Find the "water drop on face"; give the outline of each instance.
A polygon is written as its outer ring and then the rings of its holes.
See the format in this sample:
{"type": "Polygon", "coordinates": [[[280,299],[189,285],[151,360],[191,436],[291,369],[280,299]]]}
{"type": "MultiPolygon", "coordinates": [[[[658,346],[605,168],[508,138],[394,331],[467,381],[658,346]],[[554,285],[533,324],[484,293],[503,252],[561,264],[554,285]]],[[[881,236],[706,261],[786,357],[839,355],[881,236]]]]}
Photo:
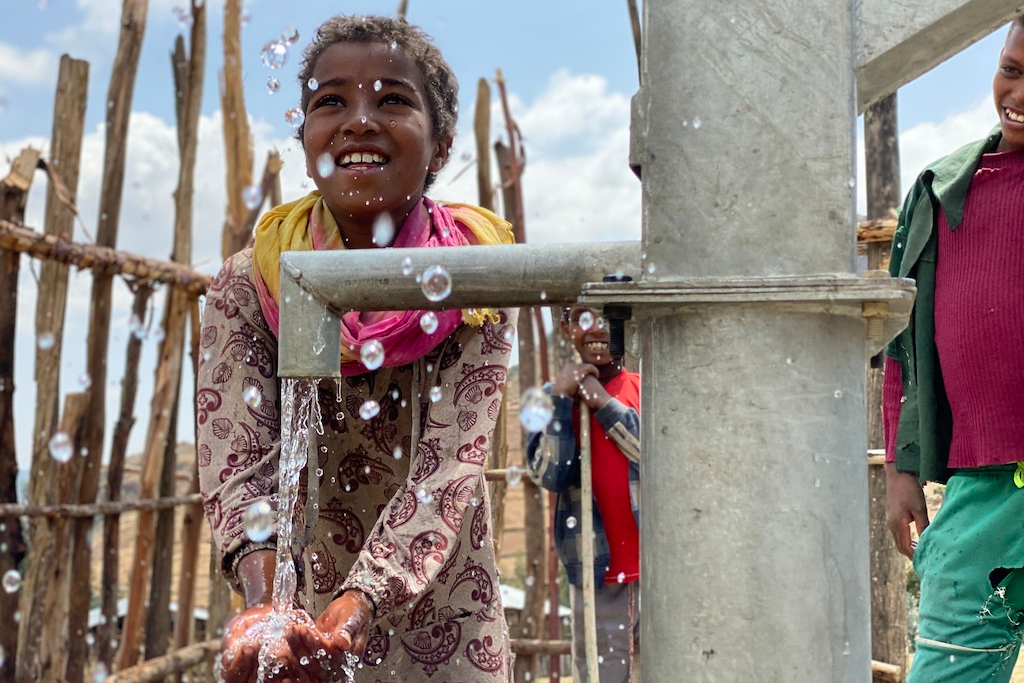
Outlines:
{"type": "Polygon", "coordinates": [[[264,45],[259,56],[264,67],[271,69],[279,69],[286,63],[288,52],[288,47],[284,42],[277,40],[271,40],[264,45]]]}
{"type": "Polygon", "coordinates": [[[45,332],[38,336],[38,347],[42,350],[51,350],[55,345],[55,338],[53,334],[49,332],[45,332]]]}
{"type": "Polygon", "coordinates": [[[274,94],[278,92],[280,88],[280,81],[275,77],[270,77],[267,81],[267,90],[269,94],[274,94]]]}
{"type": "Polygon", "coordinates": [[[551,397],[538,387],[531,387],[522,394],[520,405],[520,422],[527,431],[533,433],[543,431],[552,419],[554,407],[551,397]]]}
{"type": "Polygon", "coordinates": [[[443,394],[442,390],[440,386],[435,386],[430,389],[429,394],[430,401],[433,403],[436,403],[441,400],[443,394]]]}
{"type": "Polygon", "coordinates": [[[294,44],[298,41],[300,36],[298,30],[293,26],[288,26],[282,31],[281,38],[282,42],[288,45],[294,44]]]}
{"type": "Polygon", "coordinates": [[[262,402],[262,392],[258,387],[250,385],[243,390],[242,395],[243,400],[250,408],[257,409],[259,408],[262,402]]]}
{"type": "Polygon", "coordinates": [[[317,79],[310,77],[307,82],[307,86],[310,91],[317,91],[319,87],[319,83],[317,79]]]}
{"type": "Polygon", "coordinates": [[[243,202],[248,209],[253,210],[257,209],[262,204],[263,198],[262,188],[257,185],[250,185],[245,188],[242,193],[242,198],[243,202]]]}
{"type": "Polygon", "coordinates": [[[413,271],[413,267],[412,263],[411,258],[407,257],[402,261],[402,269],[403,275],[407,276],[411,275],[413,271]]]}
{"type": "Polygon", "coordinates": [[[594,315],[589,311],[584,311],[578,316],[578,328],[584,331],[588,330],[594,325],[594,315]]]}
{"type": "Polygon", "coordinates": [[[379,79],[374,81],[373,88],[374,90],[379,92],[382,88],[382,83],[379,79]]]}
{"type": "Polygon", "coordinates": [[[365,420],[370,420],[379,414],[380,410],[379,404],[374,399],[369,399],[360,406],[359,413],[361,418],[365,420]]]}
{"type": "Polygon", "coordinates": [[[434,302],[442,301],[450,295],[452,287],[451,279],[447,271],[442,266],[438,265],[429,267],[423,271],[422,277],[420,282],[422,291],[427,299],[434,302]]]}
{"type": "Polygon", "coordinates": [[[265,541],[269,538],[274,526],[274,514],[270,503],[264,500],[253,502],[243,515],[243,527],[249,539],[256,543],[265,541]]]}
{"type": "Polygon", "coordinates": [[[506,470],[505,478],[508,485],[513,486],[520,484],[522,480],[523,472],[519,466],[513,464],[508,466],[506,470]]]}
{"type": "Polygon", "coordinates": [[[572,529],[576,528],[577,523],[577,519],[573,516],[569,516],[566,520],[565,524],[567,528],[572,529]]]}
{"type": "Polygon", "coordinates": [[[302,125],[304,121],[304,112],[300,109],[296,107],[286,111],[284,115],[285,121],[295,128],[297,128],[302,125]]]}
{"type": "Polygon", "coordinates": [[[438,329],[438,319],[436,314],[432,311],[426,311],[420,318],[420,327],[425,334],[432,334],[438,329]]]}
{"type": "Polygon", "coordinates": [[[5,592],[9,594],[13,593],[19,590],[21,586],[22,577],[18,571],[14,569],[11,569],[5,572],[0,582],[1,583],[5,592]]]}
{"type": "Polygon", "coordinates": [[[48,446],[51,457],[55,460],[61,463],[67,463],[71,458],[74,452],[74,447],[68,434],[62,431],[58,431],[49,439],[48,446]]]}
{"type": "Polygon", "coordinates": [[[372,231],[372,239],[374,244],[379,247],[383,247],[390,246],[395,234],[395,228],[393,220],[389,214],[385,212],[378,215],[375,219],[372,231]]]}
{"type": "Polygon", "coordinates": [[[335,170],[336,166],[334,159],[328,151],[318,156],[316,164],[317,172],[322,178],[327,178],[331,176],[335,170]]]}
{"type": "Polygon", "coordinates": [[[381,366],[385,359],[385,352],[382,343],[377,339],[367,341],[363,344],[360,350],[360,358],[364,366],[369,370],[375,370],[381,366]]]}

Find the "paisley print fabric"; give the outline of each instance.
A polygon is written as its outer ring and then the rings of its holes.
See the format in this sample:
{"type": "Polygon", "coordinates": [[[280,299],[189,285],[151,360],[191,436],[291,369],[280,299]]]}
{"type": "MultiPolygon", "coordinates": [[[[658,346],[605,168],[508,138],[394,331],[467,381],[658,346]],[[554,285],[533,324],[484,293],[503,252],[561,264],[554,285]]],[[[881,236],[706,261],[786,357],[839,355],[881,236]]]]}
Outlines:
{"type": "MultiPolygon", "coordinates": [[[[356,682],[502,683],[511,680],[510,649],[502,608],[490,526],[490,507],[483,472],[497,416],[495,404],[504,388],[516,312],[502,309],[498,323],[459,327],[438,348],[416,363],[338,380],[320,380],[319,395],[324,434],[311,433],[311,453],[316,453],[312,483],[304,471],[295,525],[305,521],[312,531],[299,560],[300,602],[315,617],[342,591],[353,587],[371,595],[377,610],[356,682]],[[379,413],[370,420],[361,419],[358,408],[371,399],[380,405],[379,413]],[[440,401],[427,396],[433,386],[441,387],[440,401]],[[316,491],[314,505],[305,499],[309,490],[316,491]],[[418,412],[420,424],[413,430],[413,414],[418,412]]],[[[241,517],[252,502],[275,499],[280,438],[280,384],[276,377],[277,345],[261,312],[251,273],[251,253],[248,249],[228,259],[207,294],[200,335],[201,356],[197,394],[198,451],[204,506],[228,582],[235,584],[232,568],[242,555],[275,542],[252,543],[245,534],[241,517]]]]}

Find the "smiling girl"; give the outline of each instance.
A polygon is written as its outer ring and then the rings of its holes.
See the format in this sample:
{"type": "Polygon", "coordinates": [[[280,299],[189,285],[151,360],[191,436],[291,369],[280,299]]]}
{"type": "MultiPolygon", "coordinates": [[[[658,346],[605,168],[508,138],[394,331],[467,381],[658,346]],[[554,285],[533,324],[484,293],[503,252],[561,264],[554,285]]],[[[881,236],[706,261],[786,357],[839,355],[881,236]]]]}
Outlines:
{"type": "MultiPolygon", "coordinates": [[[[293,547],[298,573],[297,605],[313,619],[289,626],[269,681],[332,681],[346,652],[362,655],[356,681],[508,681],[510,650],[497,577],[484,472],[512,348],[514,310],[483,310],[352,312],[342,318],[341,380],[318,387],[324,434],[310,434],[313,453],[295,516],[302,542],[293,547]],[[364,365],[360,351],[372,343],[384,356],[364,365]]],[[[277,539],[252,540],[242,521],[253,504],[273,502],[277,484],[281,421],[277,357],[280,253],[295,250],[443,247],[512,242],[510,226],[491,212],[473,206],[436,203],[423,194],[447,162],[456,124],[458,84],[447,63],[425,34],[400,19],[338,16],[324,23],[306,50],[300,75],[304,121],[298,132],[315,192],[266,212],[256,228],[254,246],[228,258],[209,291],[203,317],[197,411],[201,488],[226,579],[244,596],[246,610],[228,625],[221,662],[227,683],[255,680],[259,644],[246,634],[270,613],[277,539]]]]}

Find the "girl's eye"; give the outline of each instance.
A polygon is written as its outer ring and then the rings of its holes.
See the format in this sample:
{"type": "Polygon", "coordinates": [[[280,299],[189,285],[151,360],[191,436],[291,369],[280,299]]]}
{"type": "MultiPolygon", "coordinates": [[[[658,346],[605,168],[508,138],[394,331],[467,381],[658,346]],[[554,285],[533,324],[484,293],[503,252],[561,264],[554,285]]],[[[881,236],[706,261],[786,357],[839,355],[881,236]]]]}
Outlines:
{"type": "Polygon", "coordinates": [[[1020,74],[1020,70],[1012,66],[1007,65],[1003,65],[1001,68],[1002,73],[1009,76],[1015,76],[1020,74]]]}
{"type": "Polygon", "coordinates": [[[339,105],[345,104],[339,96],[327,94],[314,102],[313,108],[318,108],[322,106],[339,105]]]}
{"type": "Polygon", "coordinates": [[[390,93],[383,96],[380,101],[381,105],[392,104],[400,104],[407,105],[409,104],[409,100],[403,96],[396,93],[390,93]]]}

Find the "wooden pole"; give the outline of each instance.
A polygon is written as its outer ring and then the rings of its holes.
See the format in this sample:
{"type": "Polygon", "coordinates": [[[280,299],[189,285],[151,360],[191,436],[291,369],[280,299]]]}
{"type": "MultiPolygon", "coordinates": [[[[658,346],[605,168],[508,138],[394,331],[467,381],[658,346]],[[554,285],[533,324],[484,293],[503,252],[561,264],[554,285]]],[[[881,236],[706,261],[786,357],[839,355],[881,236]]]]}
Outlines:
{"type": "Polygon", "coordinates": [[[10,221],[0,219],[0,248],[27,254],[35,258],[72,265],[80,269],[91,269],[94,274],[108,277],[118,275],[130,277],[136,282],[148,284],[157,283],[168,284],[183,289],[194,296],[205,293],[212,280],[211,276],[199,273],[184,265],[137,255],[98,245],[75,243],[57,236],[41,234],[10,221]]]}
{"type": "MultiPolygon", "coordinates": [[[[181,93],[180,116],[178,122],[180,163],[177,188],[175,192],[175,234],[172,261],[187,263],[191,257],[192,203],[196,152],[206,44],[206,3],[196,4],[202,0],[192,0],[191,54],[186,58],[183,38],[179,36],[172,62],[176,74],[183,74],[176,91],[181,93]]],[[[174,436],[171,432],[173,406],[180,386],[185,327],[191,300],[187,294],[175,288],[169,291],[164,322],[165,337],[161,345],[152,400],[140,495],[148,498],[155,491],[166,445],[174,436]]],[[[151,565],[155,530],[153,512],[142,512],[139,516],[139,531],[136,542],[134,567],[129,592],[129,602],[118,659],[118,669],[125,669],[137,662],[147,590],[148,570],[151,565]]]]}
{"type": "Polygon", "coordinates": [[[474,126],[477,161],[477,166],[478,205],[493,211],[494,206],[492,188],[490,161],[490,88],[486,79],[479,78],[474,116],[474,126]]]}
{"type": "MultiPolygon", "coordinates": [[[[120,501],[128,439],[134,423],[135,400],[138,386],[138,368],[143,340],[131,333],[128,338],[119,414],[112,434],[111,453],[107,469],[107,497],[110,502],[120,501]]],[[[103,560],[101,587],[102,594],[101,605],[103,617],[97,631],[97,659],[110,671],[116,649],[113,642],[117,629],[117,602],[119,597],[120,515],[115,512],[106,516],[103,521],[104,525],[103,560]]],[[[147,306],[153,291],[150,286],[144,284],[136,286],[132,312],[134,319],[144,320],[147,306]]]]}
{"type": "Polygon", "coordinates": [[[584,400],[579,400],[581,479],[581,521],[583,561],[583,592],[584,636],[588,683],[599,683],[599,671],[596,628],[594,571],[595,573],[593,515],[593,494],[589,405],[584,400]]]}
{"type": "MultiPolygon", "coordinates": [[[[138,63],[144,34],[148,4],[147,0],[123,0],[118,48],[114,61],[107,99],[106,137],[96,238],[96,245],[113,249],[116,245],[123,190],[128,125],[138,63]]],[[[91,379],[89,412],[84,442],[88,450],[79,498],[80,503],[88,504],[96,500],[99,483],[104,437],[107,372],[106,365],[110,327],[112,276],[98,273],[93,280],[90,307],[89,329],[86,346],[86,369],[91,379]]],[[[93,522],[90,518],[76,521],[72,577],[72,585],[90,586],[91,550],[87,541],[93,522]]],[[[79,590],[72,593],[69,608],[69,629],[86,633],[89,604],[89,591],[79,590]]],[[[67,675],[68,683],[82,683],[85,663],[85,643],[83,637],[73,640],[67,675]]]]}
{"type": "MultiPolygon", "coordinates": [[[[29,524],[32,549],[23,587],[17,675],[22,680],[56,681],[64,677],[63,656],[67,637],[66,626],[67,575],[65,562],[55,562],[54,552],[65,553],[67,544],[63,522],[57,528],[44,520],[35,520],[29,524]]],[[[61,475],[75,469],[79,459],[73,457],[69,463],[59,463],[51,456],[49,443],[57,430],[60,386],[61,352],[67,293],[68,267],[57,263],[42,263],[35,322],[37,343],[35,351],[36,409],[34,418],[30,500],[37,503],[64,502],[68,498],[57,487],[67,487],[68,481],[61,475]]],[[[87,97],[89,64],[65,55],[61,58],[51,137],[51,157],[47,167],[62,176],[73,207],[78,180],[87,97]]],[[[60,201],[56,182],[48,185],[44,228],[47,234],[69,239],[74,229],[74,213],[67,203],[60,201]]]]}
{"type": "MultiPolygon", "coordinates": [[[[17,503],[17,479],[18,471],[14,425],[14,376],[18,283],[20,268],[20,254],[0,248],[0,505],[17,503]]],[[[38,165],[41,152],[26,147],[13,162],[10,173],[0,181],[0,219],[23,222],[26,202],[34,172],[38,165]]],[[[25,546],[20,519],[14,515],[0,513],[0,544],[6,545],[6,551],[0,551],[0,575],[16,568],[25,556],[25,546]]],[[[0,680],[6,681],[13,680],[16,668],[18,628],[0,628],[0,646],[7,655],[0,664],[0,680]]],[[[0,613],[13,614],[18,608],[19,594],[0,591],[0,613]]]]}
{"type": "MultiPolygon", "coordinates": [[[[201,529],[204,522],[202,506],[199,502],[184,507],[181,525],[181,544],[182,548],[177,593],[178,608],[174,633],[174,648],[179,649],[189,645],[193,638],[193,609],[195,582],[201,529]]],[[[201,325],[198,305],[193,305],[190,310],[189,328],[191,333],[190,345],[193,379],[197,378],[199,354],[201,325]]],[[[198,457],[192,459],[189,493],[195,495],[199,493],[198,457]]],[[[193,443],[198,443],[195,434],[196,423],[193,421],[193,443]]]]}
{"type": "Polygon", "coordinates": [[[225,149],[227,197],[226,215],[222,235],[222,255],[224,259],[244,248],[249,238],[244,226],[248,210],[243,201],[243,192],[253,181],[253,146],[245,101],[242,71],[241,32],[242,0],[226,0],[224,7],[224,28],[223,37],[224,65],[221,75],[221,100],[225,149]]]}
{"type": "MultiPolygon", "coordinates": [[[[869,478],[872,632],[872,659],[894,665],[900,673],[906,669],[907,654],[905,601],[907,560],[897,551],[886,523],[886,479],[883,467],[869,467],[869,478]]],[[[886,218],[900,204],[900,166],[897,117],[897,97],[895,93],[870,106],[865,112],[864,119],[868,219],[886,218]]],[[[868,435],[868,449],[884,449],[881,408],[884,354],[880,354],[868,363],[866,392],[868,435]]],[[[874,241],[867,244],[868,269],[882,269],[890,248],[890,241],[874,241]]]]}

